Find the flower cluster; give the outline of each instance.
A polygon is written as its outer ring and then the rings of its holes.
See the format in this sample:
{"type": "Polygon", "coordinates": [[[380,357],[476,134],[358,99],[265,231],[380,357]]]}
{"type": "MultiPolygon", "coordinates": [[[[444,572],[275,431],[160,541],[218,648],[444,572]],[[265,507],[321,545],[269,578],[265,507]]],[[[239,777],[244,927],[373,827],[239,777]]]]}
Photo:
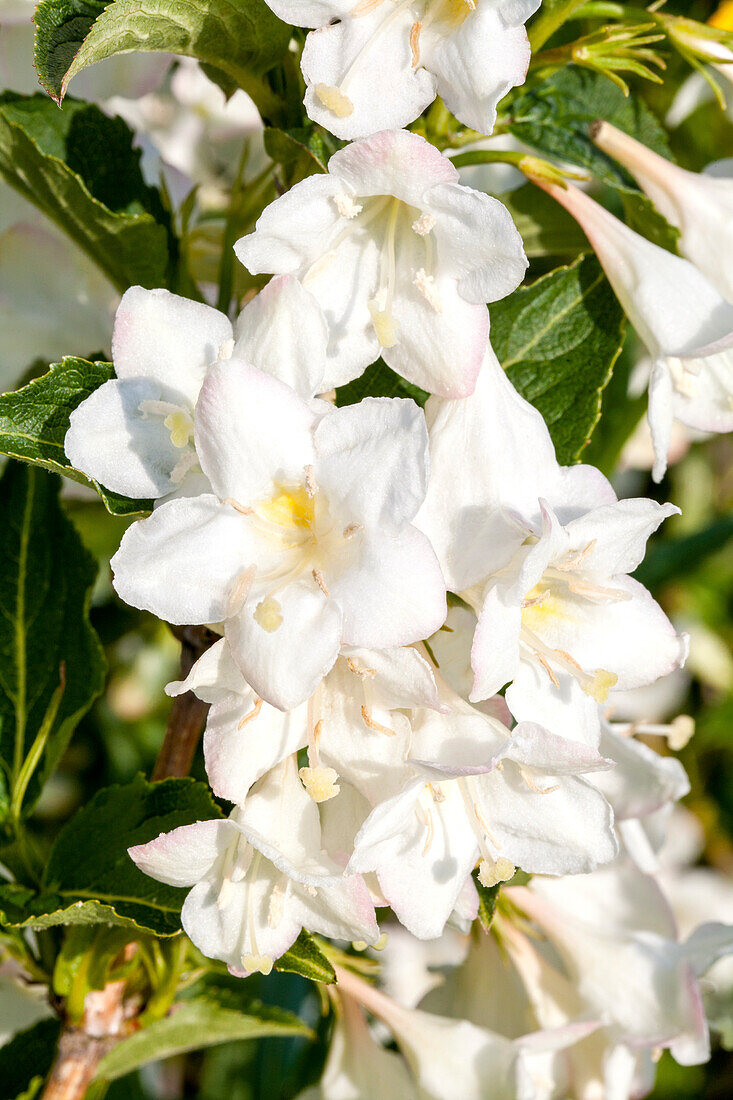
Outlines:
{"type": "MultiPolygon", "coordinates": [[[[204,738],[205,766],[214,795],[233,804],[229,817],[188,824],[129,850],[138,867],[162,882],[189,889],[181,920],[192,942],[235,974],[268,973],[302,930],[367,946],[381,941],[376,909],[388,909],[417,942],[467,930],[479,910],[479,893],[509,882],[493,939],[472,944],[462,975],[494,966],[514,993],[499,1005],[462,985],[428,1013],[396,1002],[344,970],[336,994],[338,1023],[320,1097],[373,1096],[378,1076],[388,1097],[486,1097],[542,1097],[541,1079],[601,1082],[582,1096],[628,1095],[653,1049],[666,1046],[688,1063],[706,1058],[707,1031],[696,979],[733,940],[716,925],[681,945],[646,877],[655,863],[654,821],[688,789],[683,769],[608,721],[615,693],[649,685],[684,665],[687,642],[633,574],[655,529],[678,508],[646,499],[620,499],[599,469],[559,465],[545,420],[511,385],[489,343],[489,307],[521,284],[527,264],[520,236],[501,202],[460,183],[456,167],[423,137],[402,129],[439,94],[462,122],[489,134],[500,96],[523,79],[529,56],[524,24],[536,0],[364,0],[354,7],[329,0],[271,0],[277,14],[310,27],[302,59],[309,116],[351,143],[331,156],[327,172],[308,177],[270,204],[234,251],[251,274],[274,276],[233,321],[215,309],[162,290],[128,289],[117,311],[112,342],[115,376],[72,413],[65,449],[72,466],[116,493],[155,502],[150,515],[129,527],[112,562],[115,590],[128,603],[174,624],[206,624],[219,638],[169,694],[192,691],[210,706],[204,738]],[[379,355],[400,377],[430,393],[424,409],[406,398],[370,397],[339,407],[333,391],[358,378],[379,355]],[[386,1024],[405,1058],[377,1046],[361,1009],[386,1024]],[[459,1021],[448,1018],[474,992],[459,1021]]],[[[731,291],[699,225],[685,220],[690,203],[728,200],[721,181],[678,182],[690,202],[674,206],[673,177],[607,126],[595,140],[631,169],[681,231],[684,260],[643,241],[579,189],[543,183],[580,221],[651,355],[650,415],[660,477],[665,466],[672,416],[703,429],[732,429],[729,360],[733,334],[731,291]]]]}

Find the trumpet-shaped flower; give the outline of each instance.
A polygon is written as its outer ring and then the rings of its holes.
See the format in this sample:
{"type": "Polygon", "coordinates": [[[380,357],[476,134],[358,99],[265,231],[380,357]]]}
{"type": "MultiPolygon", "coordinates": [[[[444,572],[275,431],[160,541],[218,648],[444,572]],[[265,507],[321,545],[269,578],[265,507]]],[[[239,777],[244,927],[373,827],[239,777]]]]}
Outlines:
{"type": "Polygon", "coordinates": [[[322,848],[318,810],[301,787],[293,758],[283,762],[256,785],[244,807],[236,807],[229,819],[215,819],[182,826],[128,852],[143,872],[169,885],[192,887],[182,907],[183,929],[206,956],[224,961],[233,974],[243,976],[254,971],[269,973],[275,960],[292,945],[302,927],[331,937],[375,943],[379,936],[373,907],[363,881],[357,877],[344,878],[341,869],[322,848]]]}
{"type": "Polygon", "coordinates": [[[716,959],[733,950],[733,928],[716,924],[701,925],[685,943],[679,943],[671,911],[656,882],[630,863],[620,861],[591,875],[560,880],[536,879],[527,887],[513,887],[507,892],[513,902],[540,927],[555,948],[566,973],[586,1007],[604,1024],[603,1036],[607,1044],[624,1044],[635,1049],[668,1047],[678,1062],[687,1065],[706,1061],[709,1056],[709,1038],[697,977],[705,972],[716,959]]]}
{"type": "Polygon", "coordinates": [[[655,453],[654,477],[658,482],[666,470],[672,427],[675,418],[690,427],[713,432],[733,431],[733,307],[692,262],[669,252],[640,236],[576,187],[542,183],[543,187],[576,218],[591,242],[621,304],[653,360],[649,383],[649,421],[655,453]]]}
{"type": "Polygon", "coordinates": [[[692,262],[728,301],[733,301],[733,179],[685,170],[605,121],[594,126],[593,137],[596,144],[630,171],[645,192],[668,221],[680,230],[679,246],[682,255],[692,262]]]}
{"type": "Polygon", "coordinates": [[[207,369],[218,360],[234,354],[294,387],[308,400],[319,388],[323,374],[326,342],[326,323],[317,304],[294,279],[274,280],[241,314],[234,332],[228,318],[213,308],[161,290],[128,289],[117,310],[112,339],[112,351],[117,377],[103,384],[72,413],[64,446],[71,464],[111,490],[136,498],[157,498],[174,494],[191,495],[211,488],[201,471],[194,443],[194,409],[207,369]]]}
{"type": "Polygon", "coordinates": [[[341,385],[358,376],[381,353],[386,363],[412,383],[445,396],[460,397],[472,392],[487,338],[489,320],[485,303],[504,297],[521,282],[527,263],[520,238],[506,209],[496,199],[458,184],[458,171],[438,150],[418,135],[403,131],[387,131],[346,147],[331,157],[326,174],[308,177],[270,205],[261,216],[253,233],[241,239],[234,250],[250,272],[292,273],[319,301],[328,319],[330,333],[325,388],[341,385]]]}
{"type": "Polygon", "coordinates": [[[164,503],[151,516],[128,529],[112,562],[116,589],[125,601],[176,623],[220,623],[244,678],[260,698],[286,710],[307,699],[333,664],[342,644],[378,648],[412,643],[437,629],[445,615],[445,590],[440,570],[427,538],[410,523],[424,497],[427,473],[427,436],[423,414],[411,400],[367,399],[357,405],[323,412],[323,405],[316,410],[284,383],[236,359],[213,365],[203,383],[195,413],[195,442],[199,460],[214,492],[164,503]]]}
{"type": "Polygon", "coordinates": [[[606,479],[593,467],[559,467],[543,418],[515,392],[489,349],[474,395],[458,403],[431,399],[427,408],[431,442],[431,477],[427,497],[417,521],[433,540],[448,586],[460,593],[479,615],[470,655],[474,678],[471,700],[485,700],[512,681],[505,698],[516,719],[534,721],[559,734],[597,745],[600,731],[597,703],[604,701],[611,686],[630,687],[653,681],[682,663],[686,646],[648,592],[629,576],[642,559],[647,538],[675,508],[644,499],[618,501],[606,479]]]}
{"type": "Polygon", "coordinates": [[[339,0],[306,4],[299,0],[266,0],[274,12],[289,24],[320,28],[307,36],[301,64],[306,83],[305,107],[310,117],[339,137],[350,140],[364,137],[383,129],[404,127],[418,117],[438,94],[463,124],[489,135],[495,123],[497,103],[511,88],[524,82],[531,54],[524,24],[539,6],[539,0],[364,0],[353,5],[339,0]]]}
{"type": "Polygon", "coordinates": [[[392,1033],[417,1083],[419,1096],[425,1100],[452,1100],[456,1097],[466,1100],[534,1100],[536,1094],[526,1064],[523,1045],[468,1022],[403,1007],[350,972],[339,969],[337,975],[340,988],[384,1022],[392,1033]]]}

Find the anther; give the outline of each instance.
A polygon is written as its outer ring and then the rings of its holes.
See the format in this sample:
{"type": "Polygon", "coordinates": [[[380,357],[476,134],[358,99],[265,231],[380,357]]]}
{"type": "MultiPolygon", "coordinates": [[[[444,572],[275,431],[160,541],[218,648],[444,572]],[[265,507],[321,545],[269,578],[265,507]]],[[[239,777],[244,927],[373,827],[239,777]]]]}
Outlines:
{"type": "Polygon", "coordinates": [[[363,204],[356,203],[352,197],[345,192],[338,192],[334,197],[334,201],[340,215],[348,220],[352,219],[362,212],[363,208],[363,204]]]}
{"type": "Polygon", "coordinates": [[[315,767],[303,767],[299,769],[299,776],[307,793],[314,802],[319,803],[327,801],[339,794],[340,788],[337,782],[338,774],[334,769],[329,767],[319,766],[315,767]]]}
{"type": "Polygon", "coordinates": [[[493,887],[512,878],[516,872],[516,867],[507,858],[501,857],[492,863],[484,859],[479,863],[478,876],[480,882],[484,887],[489,888],[493,887]]]}
{"type": "Polygon", "coordinates": [[[350,539],[362,529],[362,525],[358,523],[351,523],[342,531],[342,537],[346,540],[350,539]]]}
{"type": "Polygon", "coordinates": [[[273,969],[274,961],[270,956],[255,954],[243,954],[241,957],[242,966],[248,973],[259,972],[265,976],[269,975],[273,969]]]}
{"type": "Polygon", "coordinates": [[[233,498],[224,498],[223,503],[228,504],[238,512],[243,515],[254,515],[254,510],[250,507],[244,506],[233,498]]]}
{"type": "Polygon", "coordinates": [[[426,236],[434,228],[436,220],[432,214],[425,212],[411,224],[411,228],[418,236],[426,236]]]}
{"type": "Polygon", "coordinates": [[[347,666],[352,673],[362,678],[374,678],[377,674],[376,670],[371,668],[362,668],[351,658],[347,656],[347,666]]]}
{"type": "Polygon", "coordinates": [[[253,709],[244,716],[238,724],[238,730],[241,730],[258,716],[262,708],[263,702],[262,698],[256,698],[254,704],[253,709]]]}
{"type": "Polygon", "coordinates": [[[558,790],[560,785],[558,784],[545,788],[541,788],[536,784],[531,776],[524,768],[520,767],[519,770],[521,777],[529,789],[535,793],[542,794],[548,794],[558,790]]]}
{"type": "Polygon", "coordinates": [[[283,621],[282,608],[280,603],[274,597],[267,597],[257,604],[253,616],[258,625],[268,633],[274,633],[279,629],[283,621]]]}
{"type": "Polygon", "coordinates": [[[315,85],[314,92],[319,101],[338,118],[345,118],[353,114],[354,108],[353,102],[338,87],[326,85],[325,83],[319,83],[315,85]]]}
{"type": "Polygon", "coordinates": [[[430,275],[421,267],[415,274],[413,279],[413,283],[436,313],[442,313],[442,304],[435,283],[434,277],[430,275]]]}
{"type": "Polygon", "coordinates": [[[546,658],[540,654],[536,654],[538,660],[547,673],[550,680],[554,687],[559,689],[560,685],[559,681],[546,658]]]}
{"type": "Polygon", "coordinates": [[[313,466],[310,464],[305,467],[305,478],[304,483],[306,494],[310,497],[314,497],[316,492],[316,487],[313,469],[313,466]]]}
{"type": "Polygon", "coordinates": [[[234,617],[241,609],[248,596],[257,571],[254,565],[243,571],[235,581],[230,592],[227,603],[227,617],[234,617]]]}

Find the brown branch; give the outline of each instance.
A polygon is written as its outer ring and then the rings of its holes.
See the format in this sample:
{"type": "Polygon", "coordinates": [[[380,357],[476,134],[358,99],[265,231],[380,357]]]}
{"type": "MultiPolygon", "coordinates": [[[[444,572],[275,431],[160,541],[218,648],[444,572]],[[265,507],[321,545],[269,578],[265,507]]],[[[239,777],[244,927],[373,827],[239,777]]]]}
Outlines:
{"type": "MultiPolygon", "coordinates": [[[[209,705],[201,701],[191,691],[175,698],[169,717],[163,742],[157,758],[152,777],[154,781],[170,777],[182,777],[188,775],[204,726],[209,705]]],[[[185,679],[194,663],[216,639],[216,635],[204,627],[196,626],[178,627],[172,626],[172,631],[181,642],[180,676],[185,679]]]]}
{"type": "MultiPolygon", "coordinates": [[[[43,1100],[82,1100],[94,1078],[102,1058],[125,1034],[126,1015],[124,1001],[125,981],[116,981],[108,984],[103,990],[89,992],[86,997],[83,1027],[66,1025],[60,1037],[54,1063],[43,1094],[43,1100]]],[[[209,706],[189,692],[174,699],[162,744],[153,771],[153,780],[185,776],[189,773],[204,726],[209,706]]],[[[206,628],[197,626],[175,627],[171,630],[181,642],[180,677],[185,679],[196,661],[218,637],[206,628]]]]}

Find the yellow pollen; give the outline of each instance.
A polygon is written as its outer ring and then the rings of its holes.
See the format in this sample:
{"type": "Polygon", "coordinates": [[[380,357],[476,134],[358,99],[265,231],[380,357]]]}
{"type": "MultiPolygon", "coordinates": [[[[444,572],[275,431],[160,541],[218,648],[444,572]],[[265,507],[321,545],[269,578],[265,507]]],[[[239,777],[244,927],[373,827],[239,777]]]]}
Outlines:
{"type": "Polygon", "coordinates": [[[283,621],[282,608],[280,603],[272,597],[267,597],[256,605],[253,617],[260,627],[268,633],[274,633],[279,629],[283,621]]]}
{"type": "Polygon", "coordinates": [[[337,782],[338,774],[333,768],[320,766],[318,767],[303,767],[299,769],[299,776],[307,793],[314,802],[319,803],[327,801],[339,794],[340,788],[337,782]]]}
{"type": "Polygon", "coordinates": [[[516,867],[506,857],[500,857],[492,863],[484,859],[479,863],[478,877],[480,882],[484,887],[489,888],[496,886],[498,883],[510,880],[514,875],[516,871],[516,867]]]}
{"type": "Polygon", "coordinates": [[[270,974],[273,968],[274,961],[270,956],[255,954],[244,954],[241,958],[243,968],[249,972],[259,972],[266,976],[270,974]]]}
{"type": "Polygon", "coordinates": [[[345,118],[351,115],[354,110],[354,106],[351,100],[336,86],[330,86],[323,83],[318,83],[314,89],[315,95],[326,108],[339,118],[345,118]]]}
{"type": "Polygon", "coordinates": [[[193,433],[193,423],[191,417],[181,409],[166,416],[163,423],[170,433],[170,437],[172,445],[179,449],[186,448],[193,433]]]}
{"type": "Polygon", "coordinates": [[[593,675],[592,680],[588,683],[581,683],[582,689],[600,704],[606,703],[610,689],[614,687],[618,680],[618,676],[615,674],[603,669],[598,669],[593,675]]]}

